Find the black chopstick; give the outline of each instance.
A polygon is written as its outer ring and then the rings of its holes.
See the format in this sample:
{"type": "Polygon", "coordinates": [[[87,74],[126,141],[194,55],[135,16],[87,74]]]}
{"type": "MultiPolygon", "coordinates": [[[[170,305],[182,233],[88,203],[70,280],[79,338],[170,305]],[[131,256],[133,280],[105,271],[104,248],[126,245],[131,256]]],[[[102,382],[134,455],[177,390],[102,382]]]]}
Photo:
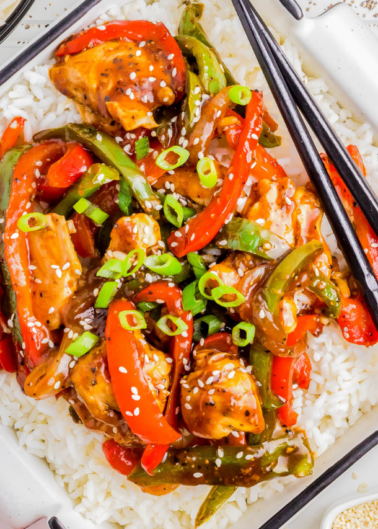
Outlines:
{"type": "Polygon", "coordinates": [[[299,108],[317,137],[345,183],[368,220],[374,231],[378,234],[378,199],[365,178],[354,162],[317,104],[285,56],[280,47],[259,15],[255,12],[256,25],[260,33],[265,38],[299,108]]]}
{"type": "Polygon", "coordinates": [[[301,116],[291,93],[264,37],[260,32],[255,11],[249,0],[232,0],[235,8],[280,110],[307,172],[319,196],[336,237],[346,260],[355,277],[360,284],[367,303],[371,310],[374,322],[378,328],[378,282],[350,221],[301,116]]]}
{"type": "Polygon", "coordinates": [[[297,0],[280,0],[280,2],[289,12],[296,20],[301,20],[299,19],[303,18],[303,14],[302,10],[296,1],[297,0]]]}

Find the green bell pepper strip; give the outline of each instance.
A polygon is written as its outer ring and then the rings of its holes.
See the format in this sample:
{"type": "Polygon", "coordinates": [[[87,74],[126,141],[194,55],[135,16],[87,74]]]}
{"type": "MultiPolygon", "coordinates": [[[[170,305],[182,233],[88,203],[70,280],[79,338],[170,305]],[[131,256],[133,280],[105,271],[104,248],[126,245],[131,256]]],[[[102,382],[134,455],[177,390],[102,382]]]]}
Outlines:
{"type": "Polygon", "coordinates": [[[264,410],[263,414],[265,423],[265,427],[263,431],[259,434],[249,434],[248,439],[248,444],[253,446],[254,445],[259,445],[263,443],[272,439],[277,425],[277,413],[273,410],[264,410]]]}
{"type": "Polygon", "coordinates": [[[272,392],[271,385],[271,376],[273,360],[273,355],[259,344],[255,344],[251,347],[250,354],[250,363],[253,367],[253,374],[259,384],[259,392],[261,396],[263,409],[272,410],[279,408],[285,404],[279,397],[272,392]]]}
{"type": "Polygon", "coordinates": [[[333,284],[327,277],[321,274],[313,278],[310,285],[308,289],[315,293],[322,301],[326,303],[327,307],[326,315],[335,318],[339,318],[341,311],[341,296],[338,287],[333,284]]]}
{"type": "Polygon", "coordinates": [[[269,312],[274,313],[278,308],[278,304],[287,291],[290,284],[296,275],[307,266],[307,264],[316,258],[323,251],[323,244],[319,241],[313,240],[300,247],[296,248],[285,257],[272,272],[267,281],[262,291],[262,295],[266,302],[269,312]]]}
{"type": "Polygon", "coordinates": [[[240,217],[236,217],[223,227],[216,238],[215,243],[218,248],[236,250],[251,253],[268,260],[276,260],[282,257],[290,250],[289,244],[282,238],[254,222],[240,217]]]}
{"type": "Polygon", "coordinates": [[[195,522],[195,528],[200,526],[209,521],[212,516],[222,507],[233,494],[237,487],[231,486],[213,486],[210,491],[208,495],[202,504],[197,514],[195,522]]]}
{"type": "Polygon", "coordinates": [[[53,208],[51,212],[64,216],[68,219],[76,202],[83,198],[87,198],[94,194],[102,185],[115,180],[119,180],[119,173],[113,168],[103,164],[93,164],[85,173],[80,180],[70,187],[68,191],[61,201],[53,208]]]}
{"type": "Polygon", "coordinates": [[[19,160],[23,154],[33,147],[30,145],[22,145],[10,149],[5,153],[0,163],[0,217],[5,220],[0,225],[0,264],[1,286],[3,287],[5,295],[2,300],[2,311],[7,320],[13,317],[11,331],[14,340],[21,347],[23,340],[17,312],[17,301],[16,294],[12,286],[9,270],[5,258],[5,247],[3,238],[6,224],[5,221],[7,209],[8,209],[14,170],[19,160]]]}
{"type": "Polygon", "coordinates": [[[131,216],[133,209],[132,198],[132,194],[130,186],[125,180],[121,180],[119,193],[118,197],[119,201],[119,207],[122,212],[127,216],[131,216]]]}
{"type": "Polygon", "coordinates": [[[206,34],[200,22],[204,9],[204,5],[201,3],[191,3],[189,2],[187,6],[183,11],[179,25],[178,35],[194,37],[195,38],[210,49],[216,57],[226,78],[227,86],[238,84],[227,67],[222,60],[219,54],[208,39],[206,34]]]}
{"type": "Polygon", "coordinates": [[[188,66],[187,70],[186,85],[186,102],[184,111],[185,113],[185,120],[184,122],[187,133],[190,133],[193,128],[194,123],[193,120],[196,116],[196,111],[199,107],[201,102],[203,92],[203,88],[198,76],[194,72],[190,71],[188,66]]]}
{"type": "Polygon", "coordinates": [[[202,484],[238,487],[249,487],[278,476],[294,475],[296,477],[303,477],[311,474],[313,466],[313,457],[306,438],[302,433],[295,434],[291,432],[284,436],[255,447],[247,446],[222,446],[224,455],[221,459],[222,463],[220,467],[216,466],[216,461],[219,457],[216,446],[201,446],[176,449],[170,448],[167,453],[167,458],[154,471],[154,475],[149,475],[139,464],[128,476],[129,480],[142,487],[169,484],[180,484],[190,486],[194,486],[202,484]],[[243,455],[240,457],[236,457],[241,451],[243,455]]]}
{"type": "Polygon", "coordinates": [[[111,136],[103,132],[98,132],[94,127],[83,124],[69,124],[63,127],[55,129],[51,129],[37,133],[33,138],[36,143],[50,139],[59,138],[65,141],[76,141],[93,152],[102,162],[116,169],[130,186],[133,194],[138,201],[144,211],[155,217],[159,217],[158,209],[160,202],[158,198],[153,192],[144,174],[141,170],[131,159],[111,136]]]}
{"type": "Polygon", "coordinates": [[[273,148],[281,146],[282,140],[281,136],[274,134],[266,123],[263,122],[263,126],[262,131],[259,138],[259,144],[263,146],[265,148],[273,148]]]}
{"type": "Polygon", "coordinates": [[[177,36],[175,38],[182,52],[185,57],[195,57],[199,72],[198,77],[205,91],[213,95],[217,94],[222,88],[226,87],[227,83],[217,58],[214,52],[200,41],[193,37],[187,36],[177,36]]]}

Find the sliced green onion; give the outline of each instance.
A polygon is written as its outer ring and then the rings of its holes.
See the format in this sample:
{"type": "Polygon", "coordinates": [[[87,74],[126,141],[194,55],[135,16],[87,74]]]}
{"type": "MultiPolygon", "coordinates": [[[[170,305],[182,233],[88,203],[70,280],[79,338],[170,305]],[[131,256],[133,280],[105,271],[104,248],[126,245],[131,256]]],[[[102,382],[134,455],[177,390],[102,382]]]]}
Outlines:
{"type": "Polygon", "coordinates": [[[211,291],[211,294],[209,295],[205,292],[207,282],[210,280],[214,280],[218,282],[218,287],[223,286],[223,283],[219,277],[215,274],[211,272],[206,272],[199,280],[198,286],[199,290],[202,295],[203,296],[208,299],[213,299],[213,293],[214,287],[211,291]]]}
{"type": "Polygon", "coordinates": [[[240,305],[245,302],[244,296],[237,290],[233,287],[223,285],[212,289],[211,293],[215,302],[221,306],[226,307],[235,307],[240,305]],[[235,299],[232,301],[222,301],[222,297],[226,295],[234,295],[235,299]]]}
{"type": "Polygon", "coordinates": [[[188,329],[188,325],[180,318],[175,316],[170,315],[166,315],[161,317],[157,323],[157,327],[163,332],[169,336],[176,336],[181,334],[188,329]],[[170,321],[176,326],[176,330],[173,331],[168,325],[168,321],[170,321]]]}
{"type": "Polygon", "coordinates": [[[183,221],[185,224],[187,220],[196,215],[196,210],[195,210],[192,208],[187,207],[183,207],[183,221]]]}
{"type": "Polygon", "coordinates": [[[205,157],[198,161],[197,166],[197,172],[200,180],[203,186],[207,188],[213,188],[217,183],[217,173],[215,165],[213,160],[209,157],[205,157]]]}
{"type": "Polygon", "coordinates": [[[199,292],[198,287],[198,281],[194,281],[185,287],[183,291],[182,297],[183,307],[185,311],[191,311],[193,316],[201,312],[205,309],[207,304],[207,300],[201,299],[197,299],[196,296],[199,292]]]}
{"type": "Polygon", "coordinates": [[[40,230],[46,227],[47,221],[45,215],[41,213],[35,212],[36,213],[31,213],[21,216],[17,222],[17,226],[21,231],[26,232],[31,232],[40,230]]]}
{"type": "Polygon", "coordinates": [[[145,157],[146,157],[149,152],[150,147],[149,143],[149,139],[146,135],[135,142],[135,148],[136,160],[139,160],[145,157]]]}
{"type": "Polygon", "coordinates": [[[143,249],[135,249],[128,253],[128,254],[123,262],[123,276],[126,277],[131,275],[137,272],[141,267],[144,263],[145,259],[145,253],[143,249]],[[133,257],[136,253],[138,256],[138,258],[137,262],[133,264],[130,262],[133,257]],[[131,267],[131,270],[128,269],[131,267]]]}
{"type": "Polygon", "coordinates": [[[84,198],[81,198],[79,201],[74,204],[73,209],[80,214],[84,213],[91,205],[91,202],[88,200],[84,198]]]}
{"type": "Polygon", "coordinates": [[[159,304],[155,302],[142,302],[137,305],[139,309],[143,312],[149,312],[158,307],[159,307],[159,304]]]}
{"type": "Polygon", "coordinates": [[[99,341],[99,337],[95,335],[90,332],[86,331],[70,344],[66,350],[66,353],[70,354],[77,357],[80,357],[89,352],[99,341]]]}
{"type": "Polygon", "coordinates": [[[246,105],[251,101],[252,95],[251,91],[248,87],[237,85],[236,86],[232,86],[229,91],[229,96],[232,102],[236,104],[245,105],[246,105]]]}
{"type": "Polygon", "coordinates": [[[83,213],[87,216],[87,217],[94,221],[96,224],[101,225],[109,218],[109,215],[96,206],[92,205],[83,213]]]}
{"type": "Polygon", "coordinates": [[[242,347],[244,347],[253,342],[255,335],[255,325],[245,322],[241,322],[235,326],[232,331],[232,340],[235,345],[242,347]],[[246,336],[245,338],[242,338],[241,335],[242,332],[244,332],[246,336]]]}
{"type": "Polygon", "coordinates": [[[183,219],[184,215],[183,208],[179,202],[171,195],[167,195],[165,198],[163,211],[165,216],[169,222],[178,228],[182,227],[183,219]]]}
{"type": "Polygon", "coordinates": [[[145,262],[145,266],[154,272],[161,275],[166,276],[170,276],[178,274],[182,271],[182,266],[180,262],[176,258],[170,254],[166,253],[161,255],[152,255],[146,258],[145,262]]]}
{"type": "Polygon", "coordinates": [[[120,190],[118,196],[118,204],[120,209],[126,216],[130,216],[133,210],[132,197],[132,193],[131,188],[127,181],[121,178],[120,185],[120,190]]]}
{"type": "Polygon", "coordinates": [[[147,329],[147,324],[143,315],[139,311],[133,310],[121,311],[118,316],[122,327],[128,331],[132,331],[142,329],[147,329]],[[128,318],[128,317],[132,317],[136,322],[135,324],[130,324],[128,318]]]}
{"type": "Polygon", "coordinates": [[[197,279],[201,277],[206,273],[207,269],[205,262],[203,258],[197,254],[193,252],[189,252],[187,256],[188,262],[192,265],[194,273],[197,279]]]}
{"type": "Polygon", "coordinates": [[[163,151],[159,155],[156,160],[156,165],[162,169],[169,171],[169,170],[173,170],[178,167],[183,165],[188,160],[189,156],[189,151],[179,146],[174,146],[170,148],[163,151]],[[170,164],[167,160],[168,155],[172,152],[178,156],[178,160],[174,164],[170,164]]]}
{"type": "Polygon", "coordinates": [[[104,308],[102,309],[108,308],[109,304],[113,299],[119,287],[119,283],[115,281],[113,282],[108,282],[103,285],[94,305],[95,308],[104,308]]]}
{"type": "Polygon", "coordinates": [[[124,261],[116,259],[111,259],[105,263],[97,272],[96,276],[105,278],[110,279],[120,279],[124,272],[124,261]]]}
{"type": "Polygon", "coordinates": [[[199,320],[194,321],[194,325],[193,340],[199,342],[203,338],[205,338],[220,331],[222,327],[222,321],[215,316],[210,314],[197,319],[199,320]]]}

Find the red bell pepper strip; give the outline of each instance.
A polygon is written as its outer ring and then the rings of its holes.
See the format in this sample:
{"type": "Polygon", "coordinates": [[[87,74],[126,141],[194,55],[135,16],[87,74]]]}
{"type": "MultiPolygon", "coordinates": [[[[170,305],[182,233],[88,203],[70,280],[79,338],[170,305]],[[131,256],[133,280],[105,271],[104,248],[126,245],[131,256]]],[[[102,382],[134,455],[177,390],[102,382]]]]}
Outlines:
{"type": "Polygon", "coordinates": [[[298,317],[297,325],[294,331],[288,335],[287,344],[289,348],[304,340],[305,336],[308,331],[312,333],[315,336],[319,335],[323,327],[317,315],[305,315],[298,317]]]}
{"type": "Polygon", "coordinates": [[[140,461],[142,450],[137,448],[126,447],[119,445],[115,440],[111,439],[102,444],[102,448],[105,456],[111,467],[123,475],[128,476],[131,472],[138,464],[140,461]]]}
{"type": "Polygon", "coordinates": [[[151,22],[142,20],[128,20],[126,21],[114,21],[104,24],[105,29],[100,29],[96,27],[91,28],[80,33],[64,43],[60,46],[56,53],[56,57],[61,57],[76,54],[84,50],[111,40],[125,39],[126,41],[143,42],[152,40],[159,44],[163,52],[168,56],[173,55],[172,62],[172,69],[176,69],[176,75],[172,77],[173,87],[176,92],[176,102],[182,98],[185,92],[186,70],[184,59],[181,51],[177,43],[164,24],[160,23],[155,24],[151,22]]]}
{"type": "Polygon", "coordinates": [[[50,202],[59,200],[66,191],[68,187],[75,183],[93,163],[92,157],[79,143],[69,143],[65,154],[58,161],[51,165],[45,177],[38,183],[38,191],[41,199],[50,202]]]}
{"type": "Polygon", "coordinates": [[[14,346],[12,338],[10,336],[3,338],[0,342],[0,364],[6,372],[12,373],[16,372],[17,368],[17,364],[15,356],[14,346]]]}
{"type": "Polygon", "coordinates": [[[43,325],[31,328],[28,324],[37,321],[33,313],[32,292],[29,268],[29,253],[27,241],[27,234],[17,228],[17,223],[22,214],[33,212],[34,208],[33,202],[36,194],[36,168],[42,172],[47,171],[49,165],[62,156],[62,145],[55,142],[47,142],[34,147],[22,156],[15,168],[6,219],[6,224],[4,236],[5,252],[5,258],[9,269],[12,285],[15,291],[17,300],[17,310],[23,338],[25,345],[25,356],[32,366],[38,363],[46,349],[51,338],[48,329],[43,325]]]}
{"type": "Polygon", "coordinates": [[[141,461],[141,465],[148,474],[153,475],[153,472],[158,465],[162,462],[168,450],[170,445],[163,445],[149,444],[145,449],[142,456],[141,461]]]}
{"type": "MultiPolygon", "coordinates": [[[[185,363],[189,361],[193,330],[193,321],[191,311],[183,311],[182,300],[182,291],[176,286],[169,286],[169,283],[165,281],[159,281],[143,289],[135,298],[135,303],[146,302],[155,302],[162,299],[166,304],[169,314],[179,317],[189,326],[184,336],[183,334],[175,336],[171,341],[170,347],[170,351],[173,361],[173,374],[171,387],[166,409],[165,414],[167,421],[173,428],[177,428],[177,415],[176,410],[178,403],[181,376],[184,372],[185,363]]],[[[163,459],[165,452],[159,447],[155,454],[152,447],[148,447],[148,449],[142,457],[142,465],[149,474],[163,459]]],[[[167,451],[170,446],[166,446],[167,451]]]]}
{"type": "Polygon", "coordinates": [[[300,388],[304,389],[308,389],[310,383],[310,379],[312,367],[310,359],[307,354],[308,353],[303,353],[297,360],[294,365],[293,382],[297,384],[300,388]]]}
{"type": "Polygon", "coordinates": [[[120,409],[132,432],[147,444],[171,444],[182,436],[174,430],[160,411],[155,397],[144,374],[140,357],[143,353],[143,346],[132,331],[127,330],[122,327],[119,318],[119,313],[126,310],[137,310],[133,303],[123,300],[116,300],[109,307],[105,332],[109,370],[116,399],[120,409]],[[132,398],[133,394],[130,388],[134,388],[141,399],[137,401],[132,398]]]}
{"type": "Polygon", "coordinates": [[[15,117],[10,123],[5,130],[0,141],[0,159],[2,158],[5,152],[16,145],[18,139],[20,134],[24,128],[25,119],[21,117],[15,117]]]}
{"type": "Polygon", "coordinates": [[[191,252],[199,250],[206,246],[215,236],[235,209],[249,175],[253,154],[257,146],[262,127],[262,92],[252,92],[252,98],[246,109],[246,117],[236,152],[223,183],[220,193],[215,193],[209,205],[199,214],[191,218],[185,226],[176,231],[172,232],[168,240],[169,247],[176,256],[182,257],[191,252]]]}
{"type": "Polygon", "coordinates": [[[297,421],[298,415],[292,408],[293,396],[292,390],[293,388],[293,380],[294,366],[296,359],[288,357],[284,357],[274,356],[272,367],[271,384],[272,391],[277,395],[286,401],[286,404],[278,409],[277,416],[284,425],[289,427],[295,425],[297,421]]]}
{"type": "Polygon", "coordinates": [[[341,313],[338,320],[343,336],[348,342],[366,346],[368,347],[378,342],[378,332],[374,325],[373,321],[369,312],[364,298],[360,294],[354,298],[342,298],[341,303],[341,313]]]}
{"type": "Polygon", "coordinates": [[[195,353],[201,350],[207,349],[211,349],[216,350],[222,352],[231,352],[235,354],[239,351],[237,346],[233,344],[231,334],[225,332],[221,332],[212,335],[205,338],[203,344],[198,344],[195,348],[195,353]]]}

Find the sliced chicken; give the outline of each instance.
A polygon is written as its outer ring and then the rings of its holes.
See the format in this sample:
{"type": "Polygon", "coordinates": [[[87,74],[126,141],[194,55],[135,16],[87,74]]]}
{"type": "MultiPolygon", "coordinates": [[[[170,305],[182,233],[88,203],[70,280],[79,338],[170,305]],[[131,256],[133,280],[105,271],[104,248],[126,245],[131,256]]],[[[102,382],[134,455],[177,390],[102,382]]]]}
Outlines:
{"type": "MultiPolygon", "coordinates": [[[[115,252],[121,252],[126,254],[135,249],[143,249],[146,253],[150,250],[159,245],[159,241],[161,241],[161,236],[159,224],[149,215],[142,213],[134,214],[129,217],[123,217],[117,221],[111,233],[111,240],[106,257],[110,259],[115,252]]],[[[123,258],[120,254],[119,258],[123,258]]]]}

